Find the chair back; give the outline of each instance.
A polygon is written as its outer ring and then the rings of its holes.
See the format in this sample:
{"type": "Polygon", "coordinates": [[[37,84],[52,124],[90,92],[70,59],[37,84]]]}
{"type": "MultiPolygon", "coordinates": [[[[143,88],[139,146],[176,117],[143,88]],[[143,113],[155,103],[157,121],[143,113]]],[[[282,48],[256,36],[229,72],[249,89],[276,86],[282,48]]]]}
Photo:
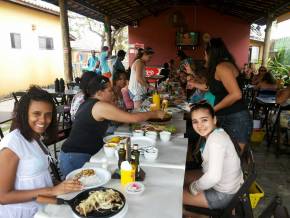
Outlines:
{"type": "Polygon", "coordinates": [[[257,176],[254,159],[252,151],[250,147],[246,147],[241,157],[241,165],[244,177],[244,182],[241,186],[237,193],[234,196],[226,208],[224,209],[221,217],[227,217],[232,214],[233,209],[236,209],[236,212],[241,213],[242,213],[242,216],[250,218],[253,217],[252,211],[249,200],[249,190],[251,186],[255,180],[257,176]]]}

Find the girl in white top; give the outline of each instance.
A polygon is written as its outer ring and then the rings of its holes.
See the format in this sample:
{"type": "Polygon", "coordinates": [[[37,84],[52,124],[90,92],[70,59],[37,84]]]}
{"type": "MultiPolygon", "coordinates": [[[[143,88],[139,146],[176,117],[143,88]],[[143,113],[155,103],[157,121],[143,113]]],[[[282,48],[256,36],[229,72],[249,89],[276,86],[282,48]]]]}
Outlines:
{"type": "Polygon", "coordinates": [[[48,168],[49,166],[49,154],[46,148],[42,143],[40,137],[45,136],[52,137],[56,131],[56,109],[50,94],[38,87],[33,86],[29,90],[21,99],[16,110],[16,115],[12,124],[15,129],[4,137],[0,144],[0,218],[32,218],[37,211],[40,205],[34,201],[38,195],[54,196],[74,191],[79,191],[83,188],[80,183],[75,181],[65,181],[53,187],[53,185],[48,168]]]}
{"type": "Polygon", "coordinates": [[[216,127],[216,119],[213,108],[207,103],[200,103],[193,106],[191,110],[192,125],[195,131],[202,137],[206,138],[206,143],[200,148],[203,160],[202,167],[202,172],[195,171],[187,172],[185,176],[185,187],[183,197],[183,203],[187,205],[191,205],[213,209],[220,209],[226,207],[243,182],[243,174],[241,169],[240,160],[234,144],[228,134],[222,129],[216,127]]]}
{"type": "Polygon", "coordinates": [[[129,91],[130,98],[133,100],[134,104],[134,109],[139,109],[145,96],[147,92],[148,85],[145,79],[146,73],[145,69],[146,63],[147,63],[151,60],[154,53],[153,49],[149,47],[144,48],[146,49],[139,48],[138,51],[137,55],[133,64],[132,63],[130,78],[128,87],[129,91]]]}

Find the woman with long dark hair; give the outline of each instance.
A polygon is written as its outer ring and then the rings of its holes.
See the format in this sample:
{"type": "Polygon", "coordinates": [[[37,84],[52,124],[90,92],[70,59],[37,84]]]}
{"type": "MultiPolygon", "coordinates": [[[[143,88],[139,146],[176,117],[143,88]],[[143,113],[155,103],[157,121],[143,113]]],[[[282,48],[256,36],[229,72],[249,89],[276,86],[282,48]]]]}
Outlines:
{"type": "Polygon", "coordinates": [[[205,54],[206,64],[208,69],[209,77],[208,84],[209,82],[209,88],[211,92],[215,97],[215,101],[214,110],[217,116],[219,124],[238,142],[242,150],[249,141],[252,129],[252,120],[246,105],[242,99],[242,94],[238,79],[239,73],[238,68],[233,57],[228,50],[226,46],[221,38],[212,38],[206,48],[205,54]]]}
{"type": "Polygon", "coordinates": [[[16,108],[15,117],[13,120],[13,130],[4,137],[0,144],[0,217],[11,218],[19,217],[32,218],[41,206],[34,201],[38,195],[55,196],[66,193],[81,190],[81,184],[77,181],[65,181],[53,187],[53,185],[49,170],[49,153],[42,141],[42,137],[55,138],[57,127],[56,112],[56,108],[52,98],[49,93],[36,86],[32,86],[24,96],[20,100],[16,108]]]}
{"type": "Polygon", "coordinates": [[[97,76],[90,81],[85,92],[85,102],[81,105],[76,114],[75,121],[74,121],[70,135],[67,140],[63,143],[59,157],[60,161],[60,168],[63,176],[65,176],[72,171],[82,167],[86,162],[90,160],[91,156],[98,152],[103,146],[103,138],[107,130],[110,121],[114,121],[124,123],[135,123],[144,121],[151,118],[163,118],[165,114],[164,112],[160,111],[141,113],[128,113],[118,108],[113,102],[113,91],[110,80],[103,76],[97,76]]]}

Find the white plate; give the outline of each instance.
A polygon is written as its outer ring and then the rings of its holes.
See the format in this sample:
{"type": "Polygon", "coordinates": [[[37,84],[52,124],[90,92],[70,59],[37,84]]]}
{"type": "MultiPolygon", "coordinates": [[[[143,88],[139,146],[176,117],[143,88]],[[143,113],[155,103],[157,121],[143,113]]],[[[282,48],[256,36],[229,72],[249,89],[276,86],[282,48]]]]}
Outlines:
{"type": "Polygon", "coordinates": [[[175,107],[169,107],[165,110],[168,112],[173,113],[178,113],[182,111],[182,109],[175,107]]]}
{"type": "Polygon", "coordinates": [[[87,189],[101,186],[107,183],[111,178],[111,173],[108,171],[102,168],[86,167],[84,168],[77,169],[73,171],[66,176],[66,180],[71,179],[73,179],[75,175],[85,169],[93,169],[95,172],[95,176],[90,176],[84,179],[83,182],[88,184],[86,186],[84,183],[85,188],[87,189]]]}
{"type": "Polygon", "coordinates": [[[126,193],[135,195],[139,194],[142,194],[144,192],[145,188],[145,187],[142,183],[138,182],[133,182],[129,183],[126,187],[126,193]]]}
{"type": "Polygon", "coordinates": [[[141,154],[144,154],[144,150],[148,148],[156,146],[155,145],[156,141],[148,137],[144,136],[138,136],[134,137],[131,137],[131,144],[138,144],[138,148],[141,154]]]}
{"type": "Polygon", "coordinates": [[[122,134],[110,135],[109,135],[103,138],[103,142],[106,143],[111,139],[114,137],[127,137],[131,136],[127,133],[122,134]]]}

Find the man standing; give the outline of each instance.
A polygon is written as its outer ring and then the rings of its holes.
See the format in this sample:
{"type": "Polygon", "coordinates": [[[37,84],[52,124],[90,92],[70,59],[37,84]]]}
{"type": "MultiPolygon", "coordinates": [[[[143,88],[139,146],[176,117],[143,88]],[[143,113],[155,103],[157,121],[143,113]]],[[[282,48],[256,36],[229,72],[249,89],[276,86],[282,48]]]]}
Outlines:
{"type": "Polygon", "coordinates": [[[87,70],[90,71],[94,72],[98,74],[102,73],[101,72],[99,68],[100,64],[100,62],[98,58],[95,54],[96,53],[93,49],[91,52],[91,56],[88,60],[88,66],[87,70]]]}
{"type": "Polygon", "coordinates": [[[125,68],[122,62],[124,60],[126,53],[124,50],[119,50],[117,53],[117,57],[114,64],[113,65],[113,76],[116,72],[120,71],[124,72],[125,70],[125,68]]]}

